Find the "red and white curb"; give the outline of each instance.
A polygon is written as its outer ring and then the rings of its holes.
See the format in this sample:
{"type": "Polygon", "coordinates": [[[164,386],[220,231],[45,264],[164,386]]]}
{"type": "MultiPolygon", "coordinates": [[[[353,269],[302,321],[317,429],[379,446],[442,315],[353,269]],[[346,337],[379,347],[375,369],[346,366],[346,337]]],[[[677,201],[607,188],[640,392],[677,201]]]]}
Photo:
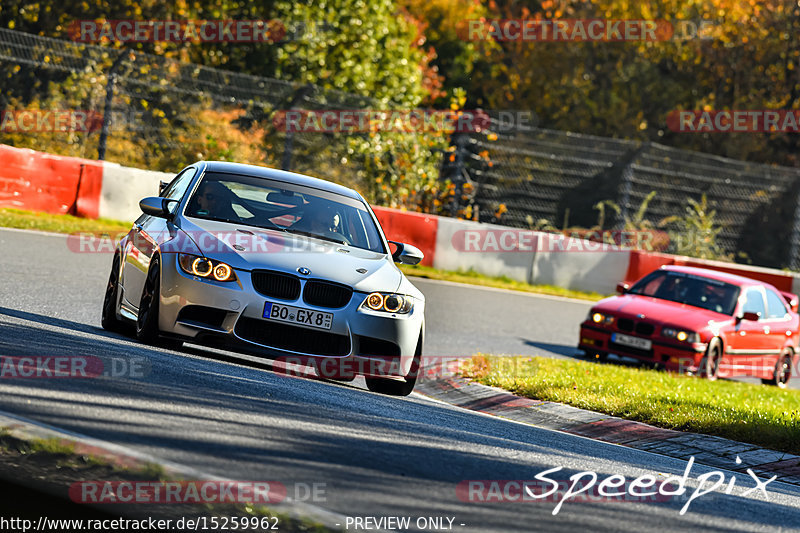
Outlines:
{"type": "MultiPolygon", "coordinates": [[[[520,397],[500,389],[483,385],[448,373],[445,369],[437,369],[434,374],[441,377],[431,380],[424,380],[417,384],[415,392],[457,407],[505,418],[534,426],[563,432],[680,459],[687,459],[693,455],[696,462],[708,466],[743,472],[750,468],[757,474],[776,475],[779,481],[800,486],[800,456],[768,449],[719,437],[665,429],[553,402],[534,400],[520,397]],[[738,455],[742,461],[733,468],[734,460],[738,455]]],[[[430,373],[433,369],[425,368],[430,373]]]]}

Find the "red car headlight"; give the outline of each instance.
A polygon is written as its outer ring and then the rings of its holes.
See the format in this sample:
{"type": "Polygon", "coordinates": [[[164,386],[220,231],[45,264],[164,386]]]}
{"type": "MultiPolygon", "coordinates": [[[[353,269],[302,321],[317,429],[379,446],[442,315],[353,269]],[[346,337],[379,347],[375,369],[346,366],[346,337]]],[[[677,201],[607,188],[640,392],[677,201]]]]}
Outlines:
{"type": "Polygon", "coordinates": [[[664,327],[661,332],[663,337],[669,338],[673,338],[681,342],[694,343],[700,342],[699,333],[670,327],[664,327]]]}
{"type": "Polygon", "coordinates": [[[614,316],[594,311],[590,311],[587,319],[596,324],[601,325],[609,326],[613,324],[614,320],[614,316]]]}

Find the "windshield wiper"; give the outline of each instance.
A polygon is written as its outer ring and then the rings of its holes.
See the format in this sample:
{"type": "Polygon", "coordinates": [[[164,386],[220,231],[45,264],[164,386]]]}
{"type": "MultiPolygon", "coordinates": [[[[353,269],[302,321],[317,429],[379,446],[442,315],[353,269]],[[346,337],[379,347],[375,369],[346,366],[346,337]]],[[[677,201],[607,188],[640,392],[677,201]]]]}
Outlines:
{"type": "Polygon", "coordinates": [[[283,230],[289,233],[298,234],[327,241],[332,242],[339,244],[348,245],[343,239],[336,239],[332,237],[302,230],[284,228],[286,229],[283,230]]]}

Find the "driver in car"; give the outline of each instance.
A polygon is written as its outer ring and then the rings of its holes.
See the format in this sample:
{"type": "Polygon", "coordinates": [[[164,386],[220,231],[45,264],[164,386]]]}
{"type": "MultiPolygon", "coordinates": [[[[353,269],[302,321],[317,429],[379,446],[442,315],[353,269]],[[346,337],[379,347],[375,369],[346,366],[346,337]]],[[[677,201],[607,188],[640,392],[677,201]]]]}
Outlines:
{"type": "Polygon", "coordinates": [[[240,217],[236,213],[229,200],[229,190],[223,185],[214,181],[204,181],[199,187],[195,197],[195,207],[193,211],[198,215],[221,219],[236,222],[240,221],[240,217]]]}
{"type": "Polygon", "coordinates": [[[300,227],[305,231],[321,236],[336,240],[340,242],[347,243],[343,234],[338,231],[339,223],[339,216],[336,211],[328,207],[321,208],[307,208],[306,213],[300,222],[300,227]]]}

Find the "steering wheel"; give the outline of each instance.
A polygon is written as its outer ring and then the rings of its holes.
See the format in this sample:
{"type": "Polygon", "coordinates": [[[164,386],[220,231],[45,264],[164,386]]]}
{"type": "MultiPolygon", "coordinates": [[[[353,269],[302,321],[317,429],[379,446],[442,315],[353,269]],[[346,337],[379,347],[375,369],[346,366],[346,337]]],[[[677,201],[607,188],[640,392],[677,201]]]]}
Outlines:
{"type": "Polygon", "coordinates": [[[345,236],[341,233],[332,231],[326,231],[322,233],[327,237],[339,241],[343,241],[347,245],[352,245],[352,242],[345,236]]]}

